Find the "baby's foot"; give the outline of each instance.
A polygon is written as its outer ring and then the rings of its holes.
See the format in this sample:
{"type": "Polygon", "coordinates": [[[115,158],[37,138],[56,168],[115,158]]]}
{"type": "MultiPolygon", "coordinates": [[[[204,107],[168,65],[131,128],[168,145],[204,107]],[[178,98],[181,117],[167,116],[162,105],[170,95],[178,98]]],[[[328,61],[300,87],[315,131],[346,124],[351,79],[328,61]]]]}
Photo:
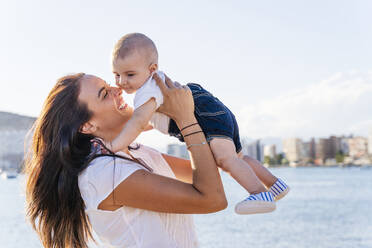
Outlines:
{"type": "Polygon", "coordinates": [[[284,183],[285,182],[280,179],[279,179],[270,187],[269,191],[274,195],[275,201],[277,201],[284,197],[290,190],[290,187],[284,183]]]}
{"type": "Polygon", "coordinates": [[[276,209],[276,205],[275,203],[273,194],[270,192],[260,192],[262,193],[254,194],[250,195],[249,197],[235,205],[235,212],[238,214],[251,214],[266,213],[274,211],[276,209]]]}

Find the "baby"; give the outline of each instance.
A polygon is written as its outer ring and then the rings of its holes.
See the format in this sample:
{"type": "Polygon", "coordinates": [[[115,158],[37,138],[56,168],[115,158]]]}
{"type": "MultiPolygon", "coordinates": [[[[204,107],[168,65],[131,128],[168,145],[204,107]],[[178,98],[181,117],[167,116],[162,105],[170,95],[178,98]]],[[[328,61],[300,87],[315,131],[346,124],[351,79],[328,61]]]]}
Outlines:
{"type": "MultiPolygon", "coordinates": [[[[247,156],[243,157],[239,134],[238,125],[232,112],[220,101],[201,86],[197,84],[189,83],[188,86],[192,92],[195,105],[195,116],[207,139],[217,163],[223,170],[228,172],[236,181],[250,193],[249,197],[237,204],[235,208],[236,213],[241,214],[267,213],[276,210],[275,201],[281,198],[288,193],[289,188],[282,180],[275,177],[263,166],[247,163],[252,161],[247,156]],[[265,183],[266,189],[257,176],[265,183]]],[[[164,81],[164,74],[158,71],[158,54],[156,46],[151,39],[139,32],[126,35],[119,40],[114,48],[112,60],[113,72],[115,74],[116,84],[129,94],[135,93],[133,115],[127,123],[117,138],[108,144],[112,151],[116,152],[130,145],[142,131],[148,129],[148,124],[161,132],[178,138],[183,141],[183,137],[175,122],[167,116],[156,111],[163,102],[163,97],[160,89],[152,78],[153,73],[157,73],[164,81]]],[[[193,123],[188,126],[182,128],[184,135],[192,135],[193,132],[187,133],[187,129],[192,130],[193,123]]],[[[118,106],[123,109],[126,106],[118,106]]]]}

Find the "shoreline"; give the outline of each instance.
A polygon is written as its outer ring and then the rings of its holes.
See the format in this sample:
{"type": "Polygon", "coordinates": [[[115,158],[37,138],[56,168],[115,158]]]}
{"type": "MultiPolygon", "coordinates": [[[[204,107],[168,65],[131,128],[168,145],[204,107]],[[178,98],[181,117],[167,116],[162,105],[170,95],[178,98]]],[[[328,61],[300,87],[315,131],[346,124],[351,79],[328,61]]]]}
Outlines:
{"type": "Polygon", "coordinates": [[[372,168],[372,164],[357,165],[355,164],[344,164],[326,165],[318,165],[310,164],[307,164],[303,165],[268,165],[270,166],[264,165],[265,167],[270,169],[273,168],[372,168]]]}

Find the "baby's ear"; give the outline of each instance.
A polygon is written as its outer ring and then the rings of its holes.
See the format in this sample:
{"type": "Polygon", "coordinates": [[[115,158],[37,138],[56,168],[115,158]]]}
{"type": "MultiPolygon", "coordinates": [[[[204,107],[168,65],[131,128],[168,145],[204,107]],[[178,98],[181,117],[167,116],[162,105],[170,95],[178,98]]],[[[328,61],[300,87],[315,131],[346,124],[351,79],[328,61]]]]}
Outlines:
{"type": "Polygon", "coordinates": [[[151,73],[152,73],[158,69],[158,64],[154,63],[152,63],[149,68],[151,73]]]}

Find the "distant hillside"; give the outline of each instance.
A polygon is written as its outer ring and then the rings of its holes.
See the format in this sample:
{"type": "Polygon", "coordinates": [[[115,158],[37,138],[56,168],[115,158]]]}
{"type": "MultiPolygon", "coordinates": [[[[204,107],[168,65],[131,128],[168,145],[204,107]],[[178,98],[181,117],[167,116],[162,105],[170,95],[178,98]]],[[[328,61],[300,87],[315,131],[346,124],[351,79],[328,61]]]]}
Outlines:
{"type": "Polygon", "coordinates": [[[32,124],[35,122],[36,118],[7,112],[0,111],[0,131],[11,130],[18,130],[27,129],[31,128],[32,124]]]}

